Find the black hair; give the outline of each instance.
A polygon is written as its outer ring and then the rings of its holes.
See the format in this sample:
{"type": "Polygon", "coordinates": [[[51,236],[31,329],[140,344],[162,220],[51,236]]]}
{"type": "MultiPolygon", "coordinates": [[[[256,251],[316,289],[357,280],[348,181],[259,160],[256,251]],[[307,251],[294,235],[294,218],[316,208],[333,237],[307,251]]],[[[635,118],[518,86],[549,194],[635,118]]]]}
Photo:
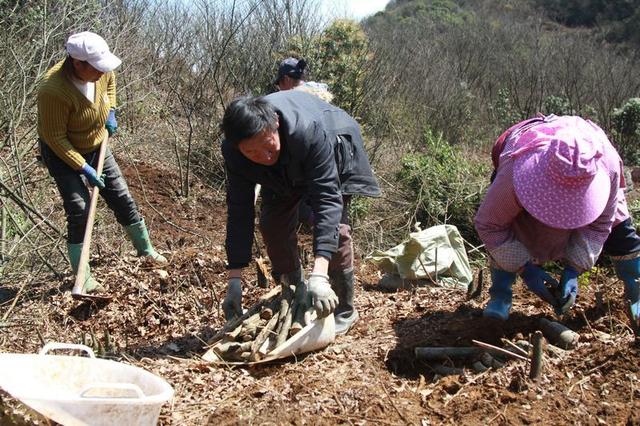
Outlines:
{"type": "Polygon", "coordinates": [[[272,106],[262,97],[249,97],[245,96],[234,99],[227,107],[224,114],[221,127],[224,133],[225,139],[237,146],[240,141],[251,137],[265,129],[275,130],[277,127],[277,116],[272,106]]]}

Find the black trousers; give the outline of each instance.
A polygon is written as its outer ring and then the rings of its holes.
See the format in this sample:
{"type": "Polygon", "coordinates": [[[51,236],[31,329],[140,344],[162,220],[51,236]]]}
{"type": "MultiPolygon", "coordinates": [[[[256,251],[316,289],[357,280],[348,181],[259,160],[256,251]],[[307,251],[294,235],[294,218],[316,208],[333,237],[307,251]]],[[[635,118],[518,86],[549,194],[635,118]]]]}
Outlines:
{"type": "Polygon", "coordinates": [[[613,227],[613,228],[603,247],[603,253],[612,256],[625,256],[640,251],[640,239],[630,217],[624,221],[613,227]]]}
{"type": "MultiPolygon", "coordinates": [[[[50,174],[54,179],[61,197],[67,218],[67,239],[70,244],[77,244],[83,241],[90,203],[90,193],[81,176],[82,172],[74,170],[63,161],[44,143],[40,140],[40,147],[42,159],[50,174]]],[[[124,226],[136,223],[141,220],[136,204],[130,193],[126,182],[116,161],[109,148],[106,149],[103,172],[105,176],[105,187],[99,193],[109,207],[114,213],[118,222],[124,226]]],[[[82,156],[92,167],[97,168],[99,149],[82,156]]]]}
{"type": "MultiPolygon", "coordinates": [[[[272,266],[274,277],[296,270],[300,264],[298,256],[297,231],[299,220],[299,205],[303,200],[303,195],[283,197],[279,196],[265,196],[263,191],[260,220],[260,229],[272,266]]],[[[343,198],[343,210],[339,227],[339,236],[338,249],[332,256],[329,263],[329,272],[349,269],[353,267],[353,244],[349,222],[348,212],[351,196],[346,194],[343,198]]]]}

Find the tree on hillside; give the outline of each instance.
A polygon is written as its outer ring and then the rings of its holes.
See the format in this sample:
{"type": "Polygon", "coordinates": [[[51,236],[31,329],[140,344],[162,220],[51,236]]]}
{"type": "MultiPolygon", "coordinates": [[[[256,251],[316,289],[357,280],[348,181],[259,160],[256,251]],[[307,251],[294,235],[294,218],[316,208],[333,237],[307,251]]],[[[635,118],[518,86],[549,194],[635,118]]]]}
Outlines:
{"type": "Polygon", "coordinates": [[[328,83],[335,97],[334,102],[353,115],[357,113],[364,95],[363,86],[367,64],[371,58],[368,47],[368,39],[358,24],[349,20],[337,20],[325,30],[320,38],[319,43],[317,75],[319,79],[328,83]]]}

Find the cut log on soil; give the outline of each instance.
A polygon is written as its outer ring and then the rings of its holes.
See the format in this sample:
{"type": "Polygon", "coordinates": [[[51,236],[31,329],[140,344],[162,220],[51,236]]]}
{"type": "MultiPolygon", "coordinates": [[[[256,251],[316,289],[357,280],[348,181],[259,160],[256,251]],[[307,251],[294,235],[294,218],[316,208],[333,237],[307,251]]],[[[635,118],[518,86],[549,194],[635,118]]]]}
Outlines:
{"type": "Polygon", "coordinates": [[[437,374],[441,376],[460,375],[464,374],[464,370],[461,368],[451,367],[445,366],[441,364],[435,364],[431,366],[431,367],[435,374],[437,374]]]}
{"type": "Polygon", "coordinates": [[[576,333],[562,324],[542,318],[541,317],[540,322],[541,329],[544,335],[550,342],[563,349],[574,349],[578,342],[580,336],[576,333]]]}
{"type": "Polygon", "coordinates": [[[458,359],[474,357],[479,355],[482,351],[481,349],[472,347],[416,347],[414,350],[415,357],[418,359],[427,360],[439,360],[458,359]]]}

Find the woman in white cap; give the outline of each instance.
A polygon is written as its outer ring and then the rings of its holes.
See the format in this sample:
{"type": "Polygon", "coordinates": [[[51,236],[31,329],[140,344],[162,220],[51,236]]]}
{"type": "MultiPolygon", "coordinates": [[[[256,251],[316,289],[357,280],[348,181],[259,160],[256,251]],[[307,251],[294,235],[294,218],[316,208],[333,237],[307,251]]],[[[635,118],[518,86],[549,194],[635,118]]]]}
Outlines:
{"type": "Polygon", "coordinates": [[[602,251],[612,257],[618,276],[624,281],[626,298],[635,328],[640,314],[640,239],[631,220],[624,193],[625,186],[621,159],[601,128],[590,121],[574,116],[551,116],[532,119],[519,123],[503,133],[494,146],[492,157],[495,169],[491,185],[476,215],[475,226],[490,255],[492,284],[490,291],[490,300],[483,312],[484,316],[507,320],[513,299],[511,287],[518,273],[529,288],[541,298],[553,306],[557,314],[565,313],[574,303],[578,292],[578,275],[592,268],[602,251]],[[564,267],[559,283],[540,267],[548,261],[560,261],[564,267]]]}
{"type": "MultiPolygon", "coordinates": [[[[127,186],[126,182],[110,150],[106,151],[102,175],[98,176],[96,170],[100,145],[107,134],[111,136],[116,132],[117,124],[115,116],[116,98],[116,82],[113,70],[121,64],[121,60],[111,52],[104,39],[93,32],[81,32],[70,36],[66,43],[67,57],[48,70],[41,83],[38,94],[38,131],[42,159],[55,181],[62,199],[67,218],[67,242],[69,258],[73,271],[77,272],[85,229],[88,217],[89,191],[81,178],[82,174],[91,185],[99,187],[101,195],[134,244],[139,256],[144,256],[158,263],[167,263],[166,259],[155,251],[150,241],[147,229],[127,186]]],[[[103,290],[101,285],[91,276],[88,267],[83,291],[88,293],[103,290]]]]}

